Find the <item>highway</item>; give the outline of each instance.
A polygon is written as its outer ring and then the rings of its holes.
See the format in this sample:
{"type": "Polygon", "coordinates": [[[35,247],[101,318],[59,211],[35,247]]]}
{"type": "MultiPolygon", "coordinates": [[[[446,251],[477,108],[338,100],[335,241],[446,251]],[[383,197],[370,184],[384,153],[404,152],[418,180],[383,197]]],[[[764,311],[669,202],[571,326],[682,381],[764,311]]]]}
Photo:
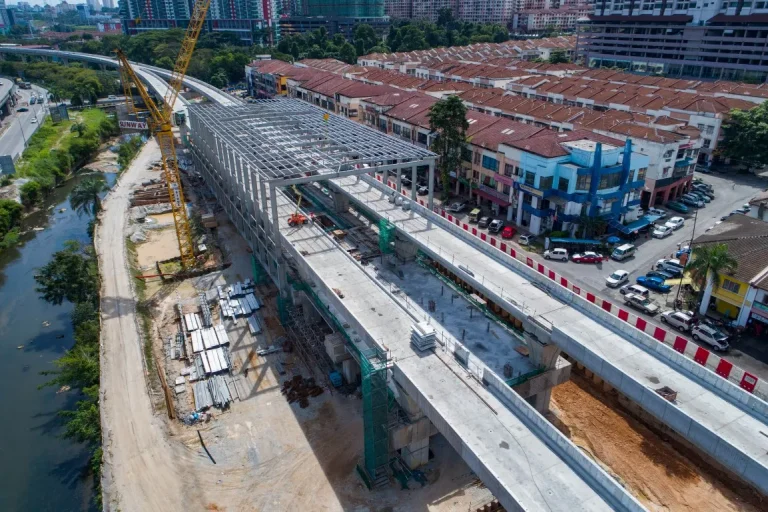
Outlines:
{"type": "Polygon", "coordinates": [[[4,128],[0,136],[0,155],[11,155],[15,161],[23,152],[26,146],[26,142],[37,130],[40,124],[44,119],[47,112],[47,91],[34,85],[31,90],[17,89],[22,98],[15,107],[15,111],[3,123],[9,125],[4,128]],[[32,105],[28,104],[30,97],[33,93],[46,99],[43,105],[38,104],[32,105]],[[28,112],[18,112],[18,108],[28,108],[28,112]],[[37,121],[32,122],[33,118],[37,121]]]}

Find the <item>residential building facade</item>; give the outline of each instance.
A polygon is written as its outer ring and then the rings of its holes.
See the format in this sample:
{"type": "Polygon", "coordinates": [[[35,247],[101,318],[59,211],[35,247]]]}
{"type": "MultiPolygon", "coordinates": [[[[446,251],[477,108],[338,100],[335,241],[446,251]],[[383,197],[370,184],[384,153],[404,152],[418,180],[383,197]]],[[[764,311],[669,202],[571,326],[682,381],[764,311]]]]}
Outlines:
{"type": "Polygon", "coordinates": [[[590,67],[620,68],[642,73],[661,74],[670,77],[691,77],[707,79],[748,80],[763,82],[768,78],[768,55],[765,51],[765,43],[768,38],[768,2],[715,0],[700,2],[684,0],[660,2],[624,0],[603,0],[596,3],[594,14],[579,25],[577,51],[582,62],[590,67]]]}
{"type": "MultiPolygon", "coordinates": [[[[246,44],[260,43],[263,39],[274,40],[279,36],[278,11],[277,0],[211,0],[204,27],[206,31],[228,32],[235,34],[246,44]]],[[[121,22],[124,33],[128,35],[135,35],[145,31],[175,28],[186,28],[192,11],[193,3],[182,0],[165,1],[159,0],[119,0],[121,22]]]]}

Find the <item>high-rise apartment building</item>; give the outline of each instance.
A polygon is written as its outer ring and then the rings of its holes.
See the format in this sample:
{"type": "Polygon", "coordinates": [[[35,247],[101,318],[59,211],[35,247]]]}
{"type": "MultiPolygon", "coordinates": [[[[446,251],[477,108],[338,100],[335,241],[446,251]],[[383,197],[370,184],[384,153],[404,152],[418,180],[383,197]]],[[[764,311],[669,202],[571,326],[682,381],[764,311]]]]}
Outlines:
{"type": "MultiPolygon", "coordinates": [[[[234,33],[246,44],[259,43],[265,32],[269,38],[274,36],[269,33],[277,30],[278,4],[278,0],[212,0],[207,14],[204,30],[234,33]]],[[[134,35],[144,31],[174,28],[186,28],[194,5],[194,0],[119,0],[120,11],[124,32],[129,35],[134,35]]]]}
{"type": "Polygon", "coordinates": [[[768,2],[751,0],[597,0],[594,14],[579,24],[578,54],[589,67],[616,67],[637,72],[661,74],[672,77],[689,77],[705,79],[729,79],[761,81],[768,80],[768,2]]]}
{"type": "Polygon", "coordinates": [[[384,0],[304,0],[303,4],[305,8],[304,16],[311,16],[346,17],[353,18],[376,18],[384,16],[384,0]]]}

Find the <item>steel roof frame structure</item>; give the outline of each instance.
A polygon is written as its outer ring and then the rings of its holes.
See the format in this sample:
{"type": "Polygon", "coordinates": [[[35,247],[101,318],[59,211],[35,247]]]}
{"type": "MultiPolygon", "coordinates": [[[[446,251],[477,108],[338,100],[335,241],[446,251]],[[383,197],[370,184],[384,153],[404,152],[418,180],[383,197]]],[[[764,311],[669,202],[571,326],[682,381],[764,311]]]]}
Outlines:
{"type": "Polygon", "coordinates": [[[260,178],[271,185],[284,186],[346,176],[359,175],[379,170],[391,170],[420,165],[435,165],[436,154],[410,143],[393,137],[297,99],[280,98],[260,100],[249,104],[233,106],[209,105],[190,105],[189,111],[210,129],[212,133],[221,138],[255,169],[260,178]]]}

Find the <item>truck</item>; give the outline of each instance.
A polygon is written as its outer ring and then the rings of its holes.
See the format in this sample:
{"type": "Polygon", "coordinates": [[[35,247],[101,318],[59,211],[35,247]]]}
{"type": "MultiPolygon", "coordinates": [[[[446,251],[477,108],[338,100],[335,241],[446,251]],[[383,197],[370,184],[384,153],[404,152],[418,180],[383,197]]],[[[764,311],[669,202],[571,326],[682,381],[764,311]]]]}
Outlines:
{"type": "Polygon", "coordinates": [[[640,310],[648,314],[653,315],[659,311],[659,306],[650,300],[650,299],[639,294],[628,293],[624,297],[625,304],[640,310]]]}

